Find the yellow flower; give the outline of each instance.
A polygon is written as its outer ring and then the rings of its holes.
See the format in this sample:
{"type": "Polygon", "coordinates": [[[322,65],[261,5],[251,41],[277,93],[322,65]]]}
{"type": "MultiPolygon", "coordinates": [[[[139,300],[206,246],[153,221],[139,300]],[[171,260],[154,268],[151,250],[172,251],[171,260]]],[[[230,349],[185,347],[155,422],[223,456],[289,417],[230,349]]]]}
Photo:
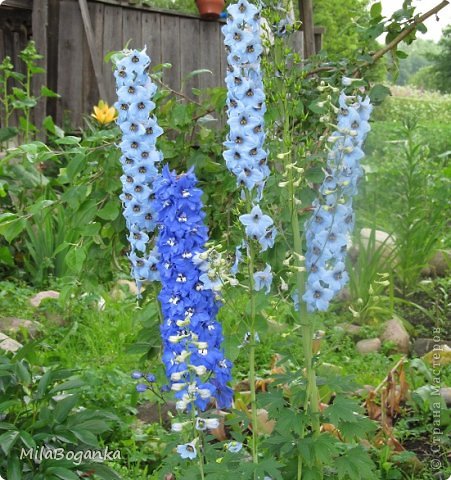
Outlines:
{"type": "Polygon", "coordinates": [[[97,106],[93,107],[94,112],[90,115],[97,120],[100,124],[105,125],[110,123],[117,118],[117,113],[115,107],[109,107],[107,103],[102,100],[100,100],[97,106]]]}

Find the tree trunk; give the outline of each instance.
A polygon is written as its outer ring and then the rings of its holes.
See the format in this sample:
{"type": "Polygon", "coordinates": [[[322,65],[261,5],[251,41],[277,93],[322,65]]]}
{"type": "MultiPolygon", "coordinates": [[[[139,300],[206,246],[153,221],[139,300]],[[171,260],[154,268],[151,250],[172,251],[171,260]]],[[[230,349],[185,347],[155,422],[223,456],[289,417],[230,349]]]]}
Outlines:
{"type": "Polygon", "coordinates": [[[315,54],[314,22],[313,21],[313,0],[299,0],[300,18],[302,22],[302,28],[304,35],[304,58],[307,58],[315,54]]]}

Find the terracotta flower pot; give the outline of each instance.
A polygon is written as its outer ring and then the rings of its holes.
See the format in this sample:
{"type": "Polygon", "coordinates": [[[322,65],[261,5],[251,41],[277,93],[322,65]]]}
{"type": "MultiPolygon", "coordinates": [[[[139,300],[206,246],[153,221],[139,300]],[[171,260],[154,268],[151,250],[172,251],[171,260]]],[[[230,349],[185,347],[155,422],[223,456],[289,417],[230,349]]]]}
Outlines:
{"type": "Polygon", "coordinates": [[[223,10],[225,5],[225,0],[195,0],[198,9],[201,17],[205,19],[214,20],[218,18],[220,14],[223,10]]]}

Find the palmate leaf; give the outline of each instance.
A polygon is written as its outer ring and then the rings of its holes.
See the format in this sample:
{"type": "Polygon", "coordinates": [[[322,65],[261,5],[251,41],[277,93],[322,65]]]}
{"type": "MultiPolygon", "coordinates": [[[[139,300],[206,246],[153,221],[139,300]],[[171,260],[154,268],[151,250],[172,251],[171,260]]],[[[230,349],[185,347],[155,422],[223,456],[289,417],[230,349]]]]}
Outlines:
{"type": "Polygon", "coordinates": [[[338,480],[375,480],[378,478],[374,472],[375,466],[368,454],[361,445],[349,449],[346,453],[335,460],[335,465],[338,477],[338,480]]]}
{"type": "Polygon", "coordinates": [[[367,435],[377,429],[377,424],[373,421],[366,417],[358,415],[357,417],[358,421],[348,422],[344,421],[340,421],[338,425],[338,429],[342,437],[347,441],[351,441],[367,437],[367,435]]]}
{"type": "Polygon", "coordinates": [[[341,421],[348,422],[356,422],[361,421],[361,415],[359,415],[362,411],[362,409],[358,403],[351,399],[341,396],[337,396],[332,404],[327,408],[324,413],[325,417],[328,418],[329,422],[336,426],[338,426],[341,421]]]}

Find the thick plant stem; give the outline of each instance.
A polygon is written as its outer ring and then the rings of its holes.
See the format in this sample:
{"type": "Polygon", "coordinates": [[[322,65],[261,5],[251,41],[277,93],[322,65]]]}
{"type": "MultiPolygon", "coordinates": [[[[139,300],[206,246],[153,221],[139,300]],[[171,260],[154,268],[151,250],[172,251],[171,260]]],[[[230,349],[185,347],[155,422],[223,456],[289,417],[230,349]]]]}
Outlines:
{"type": "MultiPolygon", "coordinates": [[[[304,355],[304,361],[307,384],[304,406],[304,412],[310,416],[313,433],[316,437],[320,432],[319,413],[319,396],[316,381],[316,375],[313,363],[313,326],[312,321],[307,311],[306,305],[302,298],[305,292],[305,268],[303,262],[303,257],[302,240],[297,209],[296,201],[295,180],[293,174],[293,169],[290,165],[288,172],[291,212],[291,222],[293,238],[293,249],[296,274],[296,284],[299,301],[299,323],[301,327],[302,339],[304,355]]],[[[286,157],[287,165],[291,164],[290,118],[288,112],[288,105],[285,101],[284,108],[285,117],[284,128],[284,145],[289,153],[286,157]]],[[[303,467],[302,457],[298,455],[298,465],[297,480],[301,480],[303,467]]],[[[305,437],[305,429],[302,425],[301,432],[301,438],[305,437]]]]}
{"type": "Polygon", "coordinates": [[[250,243],[249,248],[248,272],[249,276],[250,316],[249,333],[250,337],[249,342],[249,378],[251,397],[252,438],[252,459],[254,464],[258,464],[258,423],[257,412],[256,389],[255,360],[255,338],[256,332],[255,327],[256,305],[255,307],[254,274],[254,254],[253,247],[250,243]]]}

